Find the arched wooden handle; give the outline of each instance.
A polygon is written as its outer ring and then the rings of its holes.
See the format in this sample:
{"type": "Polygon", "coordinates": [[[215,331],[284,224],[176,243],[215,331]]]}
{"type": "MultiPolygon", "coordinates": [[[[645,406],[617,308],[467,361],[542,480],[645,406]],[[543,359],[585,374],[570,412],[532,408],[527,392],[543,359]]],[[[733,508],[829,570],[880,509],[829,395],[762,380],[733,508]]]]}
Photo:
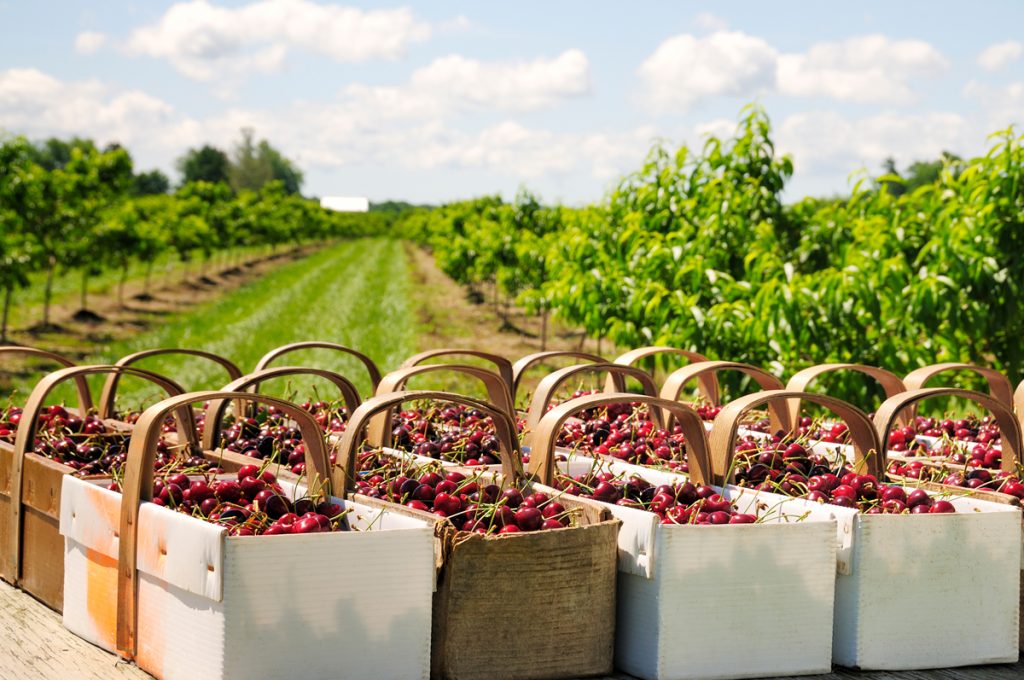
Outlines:
{"type": "MultiPolygon", "coordinates": [[[[10,346],[0,346],[0,356],[26,356],[43,359],[68,368],[76,366],[74,362],[64,356],[44,350],[36,348],[12,345],[10,346]]],[[[84,376],[79,376],[75,381],[80,414],[84,416],[91,409],[93,404],[89,387],[84,376]]]]}
{"type": "MultiPolygon", "coordinates": [[[[152,497],[156,448],[167,413],[179,410],[191,411],[190,405],[204,401],[240,399],[256,401],[276,407],[295,422],[302,435],[305,450],[306,468],[309,473],[308,485],[310,489],[323,489],[325,493],[331,493],[330,465],[324,438],[313,416],[296,405],[281,399],[257,394],[222,391],[205,391],[187,393],[166,399],[145,410],[139,419],[129,445],[122,489],[118,560],[117,648],[127,658],[135,657],[137,636],[137,591],[138,579],[137,564],[138,520],[140,503],[152,497]]],[[[338,487],[336,496],[344,496],[344,487],[338,487]]]]}
{"type": "Polygon", "coordinates": [[[903,392],[888,399],[879,407],[874,420],[878,436],[883,445],[887,446],[889,435],[900,412],[926,399],[938,396],[952,396],[975,402],[989,411],[1000,430],[1002,455],[1001,470],[1015,473],[1017,464],[1020,460],[1021,442],[1021,425],[1010,409],[1001,401],[993,396],[979,392],[954,388],[923,388],[903,392]]]}
{"type": "MultiPolygon", "coordinates": [[[[129,366],[142,360],[153,356],[176,355],[191,356],[205,359],[222,367],[227,373],[231,381],[243,376],[241,370],[233,362],[226,358],[208,351],[183,348],[156,348],[133,353],[120,358],[112,365],[119,366],[129,366]]],[[[100,413],[113,413],[115,406],[115,399],[121,375],[120,373],[110,373],[107,378],[102,389],[100,401],[100,413]]]]}
{"type": "Polygon", "coordinates": [[[307,349],[327,349],[351,355],[360,361],[365,367],[370,377],[371,385],[371,390],[376,390],[382,375],[380,370],[370,357],[354,349],[335,343],[319,341],[304,341],[283,345],[267,352],[256,364],[254,372],[268,367],[271,362],[282,355],[296,351],[307,349]]]}
{"type": "Polygon", "coordinates": [[[426,351],[416,354],[408,358],[401,364],[400,368],[406,368],[421,365],[424,361],[443,356],[470,356],[483,359],[495,365],[498,374],[505,383],[511,395],[514,381],[512,362],[505,357],[490,352],[459,348],[441,348],[426,351]]]}
{"type": "MultiPolygon", "coordinates": [[[[661,354],[670,354],[684,357],[692,364],[709,361],[705,355],[695,352],[667,346],[646,346],[627,351],[615,359],[614,363],[631,366],[635,365],[643,359],[661,354]]],[[[703,398],[711,404],[719,404],[719,388],[716,374],[710,373],[698,376],[698,389],[703,398]]]]}
{"type": "MultiPolygon", "coordinates": [[[[242,377],[226,385],[222,390],[233,392],[245,392],[251,387],[256,388],[265,381],[277,378],[298,375],[310,375],[324,378],[337,387],[350,414],[361,402],[357,389],[351,381],[336,372],[312,367],[283,366],[264,369],[242,377]]],[[[204,450],[212,450],[218,447],[218,436],[220,432],[221,423],[230,402],[226,400],[216,400],[208,403],[205,411],[203,437],[202,445],[204,450]]],[[[236,409],[240,409],[244,401],[236,402],[236,409]]]]}
{"type": "MultiPolygon", "coordinates": [[[[84,380],[86,376],[115,372],[132,374],[155,384],[170,395],[180,395],[184,390],[174,381],[147,370],[131,367],[107,365],[86,365],[64,368],[49,374],[37,383],[28,398],[16,433],[10,473],[11,482],[9,514],[5,520],[8,524],[7,545],[2,547],[0,558],[5,561],[4,573],[11,574],[15,584],[20,576],[22,506],[24,461],[27,453],[32,449],[40,416],[46,399],[58,385],[68,380],[84,380]]],[[[180,409],[174,413],[178,429],[184,432],[192,450],[198,452],[199,446],[192,412],[188,409],[180,409]]]]}
{"type": "MultiPolygon", "coordinates": [[[[708,360],[682,367],[668,376],[661,389],[660,398],[677,402],[686,385],[692,380],[724,371],[735,371],[752,377],[763,390],[781,390],[785,387],[779,378],[758,367],[738,362],[708,360]]],[[[790,421],[786,402],[775,400],[767,402],[772,430],[777,431],[786,428],[790,421]]],[[[714,406],[721,406],[720,400],[709,402],[714,406]]]]}
{"type": "MultiPolygon", "coordinates": [[[[848,363],[830,363],[812,366],[799,371],[790,378],[786,385],[787,390],[799,392],[806,392],[810,384],[819,377],[824,374],[842,371],[850,371],[862,373],[876,380],[882,386],[887,399],[907,390],[902,380],[895,374],[885,369],[868,365],[848,363]]],[[[788,407],[790,419],[788,431],[795,431],[799,424],[801,404],[799,399],[789,400],[788,407]]]]}
{"type": "Polygon", "coordinates": [[[855,469],[874,475],[880,482],[883,478],[885,467],[884,449],[879,443],[875,428],[866,414],[852,404],[824,395],[779,389],[757,392],[737,398],[724,406],[714,421],[709,440],[712,463],[716,479],[720,484],[731,483],[733,475],[732,465],[735,443],[742,415],[748,410],[774,402],[784,403],[786,399],[799,399],[817,404],[829,409],[847,425],[855,455],[855,469]]]}
{"type": "MultiPolygon", "coordinates": [[[[585,373],[607,373],[611,388],[604,391],[615,393],[625,393],[625,381],[627,377],[636,379],[641,385],[646,395],[650,397],[657,397],[657,387],[653,379],[647,372],[635,367],[610,363],[593,363],[576,365],[559,369],[545,376],[538,385],[526,416],[525,443],[532,447],[534,440],[534,431],[546,413],[559,388],[575,376],[585,373]]],[[[660,409],[650,409],[651,414],[656,426],[661,427],[665,424],[660,409]]]]}
{"type": "Polygon", "coordinates": [[[512,393],[515,399],[518,395],[518,390],[525,372],[534,366],[550,359],[561,358],[570,358],[597,363],[605,363],[606,359],[595,354],[566,350],[551,350],[527,355],[517,360],[513,365],[512,393]]]}
{"type": "MultiPolygon", "coordinates": [[[[343,475],[348,483],[355,478],[356,457],[363,440],[361,434],[377,415],[391,411],[396,406],[408,401],[419,400],[430,400],[457,403],[481,410],[493,419],[498,440],[502,472],[508,479],[523,479],[520,447],[516,435],[515,424],[510,414],[492,404],[466,396],[442,391],[414,391],[388,392],[363,402],[350,417],[342,438],[337,457],[336,473],[343,475]]],[[[381,440],[367,440],[371,447],[388,447],[391,442],[391,429],[387,428],[381,440]]]]}
{"type": "MultiPolygon", "coordinates": [[[[488,395],[488,403],[512,417],[515,413],[508,385],[499,375],[489,370],[476,366],[457,364],[422,364],[400,368],[386,375],[378,386],[376,396],[403,391],[408,380],[415,376],[428,373],[445,372],[461,373],[475,378],[483,384],[488,395]]],[[[376,445],[390,435],[392,424],[392,411],[381,411],[371,421],[367,430],[367,438],[376,445]]]]}
{"type": "Polygon", "coordinates": [[[702,420],[695,410],[676,401],[671,401],[652,396],[620,393],[601,393],[577,398],[560,404],[544,415],[537,426],[530,451],[529,472],[544,484],[551,485],[555,475],[554,453],[558,436],[566,420],[583,410],[614,404],[637,402],[648,405],[652,412],[662,410],[671,414],[680,425],[685,438],[690,478],[697,484],[711,483],[712,477],[712,468],[706,433],[702,420]]]}
{"type": "Polygon", "coordinates": [[[922,389],[933,378],[943,373],[963,371],[972,372],[981,376],[986,380],[991,396],[1005,405],[1013,407],[1013,387],[1008,378],[1002,373],[994,369],[968,364],[951,362],[930,365],[918,368],[907,374],[903,381],[907,391],[922,389]]]}

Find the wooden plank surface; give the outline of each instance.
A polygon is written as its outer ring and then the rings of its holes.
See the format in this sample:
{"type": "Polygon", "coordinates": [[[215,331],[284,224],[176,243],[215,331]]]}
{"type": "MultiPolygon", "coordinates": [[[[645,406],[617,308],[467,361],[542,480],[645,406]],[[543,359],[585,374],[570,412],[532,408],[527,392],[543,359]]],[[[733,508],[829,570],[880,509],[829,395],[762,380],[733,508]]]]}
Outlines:
{"type": "MultiPolygon", "coordinates": [[[[6,583],[0,582],[0,680],[144,680],[152,678],[134,666],[120,661],[116,657],[74,636],[64,628],[60,616],[29,596],[14,589],[6,583]]],[[[831,674],[816,676],[801,676],[800,680],[1024,680],[1024,661],[1014,664],[922,671],[880,672],[864,672],[837,668],[831,674]]],[[[615,675],[600,680],[631,680],[630,676],[615,675]]],[[[297,677],[301,677],[301,668],[297,668],[297,677]]]]}

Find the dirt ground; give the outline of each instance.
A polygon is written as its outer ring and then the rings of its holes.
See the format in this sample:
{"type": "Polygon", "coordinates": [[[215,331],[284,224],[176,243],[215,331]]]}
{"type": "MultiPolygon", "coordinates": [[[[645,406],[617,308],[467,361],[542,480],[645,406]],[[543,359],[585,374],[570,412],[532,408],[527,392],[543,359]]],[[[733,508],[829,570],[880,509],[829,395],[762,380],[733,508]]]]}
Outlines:
{"type": "MultiPolygon", "coordinates": [[[[204,276],[199,276],[198,267],[185,282],[178,274],[168,280],[163,277],[153,277],[150,296],[142,296],[143,285],[140,280],[126,284],[124,307],[118,303],[115,289],[106,294],[92,294],[89,298],[89,310],[96,316],[91,320],[76,318],[78,296],[51,306],[52,331],[40,332],[28,329],[15,329],[10,333],[9,344],[31,346],[55,352],[77,361],[94,352],[97,346],[132,336],[157,324],[170,315],[184,312],[258,278],[277,267],[308,254],[309,249],[293,249],[266,256],[248,258],[229,268],[209,269],[204,276]]],[[[6,389],[10,380],[29,371],[29,362],[12,358],[4,360],[0,376],[0,389],[6,389]]]]}

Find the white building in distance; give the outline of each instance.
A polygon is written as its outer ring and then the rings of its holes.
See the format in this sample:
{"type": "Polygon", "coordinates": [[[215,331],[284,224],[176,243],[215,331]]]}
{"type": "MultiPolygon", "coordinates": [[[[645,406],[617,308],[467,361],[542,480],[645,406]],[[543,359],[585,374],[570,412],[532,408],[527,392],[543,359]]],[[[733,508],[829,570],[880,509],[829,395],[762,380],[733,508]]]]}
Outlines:
{"type": "Polygon", "coordinates": [[[369,199],[365,197],[330,196],[321,198],[320,203],[322,208],[340,212],[368,212],[369,208],[369,199]]]}

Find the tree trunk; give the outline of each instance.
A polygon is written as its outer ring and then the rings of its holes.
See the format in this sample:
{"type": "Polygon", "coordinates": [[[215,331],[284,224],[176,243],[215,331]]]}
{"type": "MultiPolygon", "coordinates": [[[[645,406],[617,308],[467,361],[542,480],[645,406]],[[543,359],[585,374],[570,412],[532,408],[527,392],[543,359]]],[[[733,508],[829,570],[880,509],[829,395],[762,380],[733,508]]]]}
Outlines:
{"type": "Polygon", "coordinates": [[[548,330],[548,311],[546,307],[544,307],[541,314],[541,352],[546,351],[547,336],[548,330]]]}
{"type": "Polygon", "coordinates": [[[51,254],[48,263],[47,275],[44,292],[43,325],[47,327],[50,323],[50,309],[52,294],[53,277],[56,264],[55,259],[51,254]]]}
{"type": "Polygon", "coordinates": [[[144,294],[148,295],[150,291],[150,287],[152,271],[154,266],[155,260],[150,260],[147,264],[145,277],[144,282],[144,294]]]}
{"type": "Polygon", "coordinates": [[[126,261],[122,267],[118,288],[118,303],[121,308],[124,308],[124,288],[128,273],[128,265],[126,261]]]}
{"type": "Polygon", "coordinates": [[[83,310],[87,309],[87,293],[88,273],[88,269],[83,269],[81,277],[80,304],[80,309],[83,310]]]}
{"type": "Polygon", "coordinates": [[[0,342],[5,343],[8,341],[8,326],[9,314],[13,292],[13,286],[7,286],[5,292],[5,296],[2,317],[2,325],[0,325],[0,342]]]}

